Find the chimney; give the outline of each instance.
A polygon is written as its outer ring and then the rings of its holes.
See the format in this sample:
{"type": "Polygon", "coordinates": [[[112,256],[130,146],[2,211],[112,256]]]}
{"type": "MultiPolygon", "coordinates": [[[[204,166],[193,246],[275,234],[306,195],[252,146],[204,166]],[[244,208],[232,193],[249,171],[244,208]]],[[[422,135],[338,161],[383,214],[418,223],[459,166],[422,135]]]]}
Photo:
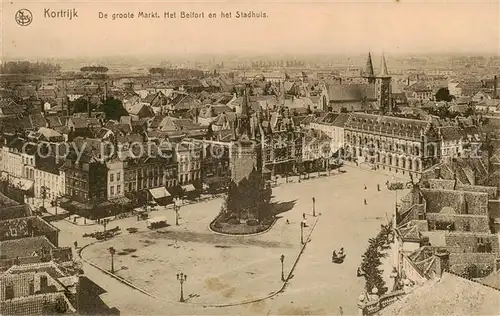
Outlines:
{"type": "Polygon", "coordinates": [[[495,75],[494,78],[494,86],[493,95],[493,99],[497,99],[498,98],[497,93],[498,83],[497,79],[497,75],[495,75]]]}
{"type": "Polygon", "coordinates": [[[443,249],[439,249],[434,255],[436,259],[435,263],[436,263],[435,267],[435,271],[434,271],[437,277],[441,278],[444,272],[448,271],[449,267],[449,253],[447,250],[443,249]]]}
{"type": "Polygon", "coordinates": [[[106,101],[108,97],[108,85],[106,81],[104,84],[104,101],[106,101]]]}

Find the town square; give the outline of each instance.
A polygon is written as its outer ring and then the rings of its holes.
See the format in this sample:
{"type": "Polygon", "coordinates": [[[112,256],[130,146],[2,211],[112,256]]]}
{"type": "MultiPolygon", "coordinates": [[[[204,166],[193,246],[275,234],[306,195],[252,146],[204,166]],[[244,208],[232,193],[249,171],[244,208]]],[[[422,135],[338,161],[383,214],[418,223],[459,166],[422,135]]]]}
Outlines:
{"type": "MultiPolygon", "coordinates": [[[[125,233],[106,241],[100,241],[87,247],[83,246],[90,240],[82,237],[83,233],[102,229],[102,225],[77,226],[64,221],[57,223],[63,233],[71,228],[71,234],[63,239],[69,241],[68,247],[75,240],[84,248],[81,253],[82,258],[109,272],[111,261],[108,249],[113,246],[118,253],[126,249],[136,249],[132,252],[114,256],[115,275],[148,292],[150,296],[114,280],[88,263],[83,266],[103,280],[100,285],[110,293],[126,289],[130,294],[143,299],[134,301],[134,307],[126,296],[114,304],[128,309],[135,308],[138,313],[148,309],[152,314],[161,313],[161,308],[157,310],[151,309],[151,299],[157,305],[168,304],[171,314],[182,314],[186,311],[193,311],[197,314],[215,314],[254,313],[289,314],[296,310],[302,313],[321,314],[330,309],[342,307],[346,314],[356,313],[356,299],[364,290],[363,280],[355,275],[368,240],[376,234],[380,226],[391,220],[395,209],[396,191],[389,191],[385,185],[386,181],[404,181],[394,176],[354,166],[342,167],[345,172],[331,171],[329,176],[322,176],[298,183],[297,176],[273,189],[273,202],[290,204],[291,209],[279,215],[279,219],[268,232],[255,236],[225,236],[210,231],[209,225],[221,209],[222,200],[218,199],[182,206],[180,212],[179,226],[175,226],[175,212],[171,209],[162,209],[152,212],[156,216],[164,215],[173,226],[151,232],[144,221],[139,221],[134,217],[113,221],[108,227],[120,226],[125,233]],[[292,273],[283,291],[263,301],[247,302],[264,298],[282,288],[280,257],[285,254],[284,274],[292,273]],[[308,226],[304,233],[307,244],[294,269],[290,271],[299,253],[301,246],[300,224],[305,212],[308,226]],[[189,276],[183,288],[187,306],[179,303],[179,281],[175,279],[178,272],[183,272],[189,276]],[[346,260],[342,265],[332,264],[331,252],[342,247],[346,250],[346,260]],[[127,234],[125,228],[131,226],[138,227],[138,233],[127,234]],[[313,216],[312,196],[316,201],[316,217],[313,216]],[[357,222],[355,226],[348,223],[357,222]]],[[[392,268],[389,261],[385,267],[388,274],[392,268]]],[[[405,191],[399,191],[401,197],[405,191]]]]}

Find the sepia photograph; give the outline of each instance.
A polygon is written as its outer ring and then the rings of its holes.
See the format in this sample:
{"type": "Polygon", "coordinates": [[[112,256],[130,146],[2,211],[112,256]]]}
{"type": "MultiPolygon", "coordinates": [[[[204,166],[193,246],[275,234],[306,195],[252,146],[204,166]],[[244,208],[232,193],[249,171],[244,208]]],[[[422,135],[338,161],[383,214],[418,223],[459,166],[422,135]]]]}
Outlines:
{"type": "Polygon", "coordinates": [[[285,1],[105,0],[13,0],[0,2],[0,315],[222,315],[499,316],[500,310],[500,4],[499,0],[367,0],[285,1]]]}

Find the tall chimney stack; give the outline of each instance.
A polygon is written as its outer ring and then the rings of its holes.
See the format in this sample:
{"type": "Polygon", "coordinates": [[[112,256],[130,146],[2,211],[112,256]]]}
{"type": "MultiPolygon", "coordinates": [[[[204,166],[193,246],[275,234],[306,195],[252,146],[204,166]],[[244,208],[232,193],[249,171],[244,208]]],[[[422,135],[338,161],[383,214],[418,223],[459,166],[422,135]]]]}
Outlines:
{"type": "Polygon", "coordinates": [[[493,99],[497,99],[498,98],[497,91],[498,86],[497,75],[495,75],[494,78],[494,86],[493,95],[493,99]]]}

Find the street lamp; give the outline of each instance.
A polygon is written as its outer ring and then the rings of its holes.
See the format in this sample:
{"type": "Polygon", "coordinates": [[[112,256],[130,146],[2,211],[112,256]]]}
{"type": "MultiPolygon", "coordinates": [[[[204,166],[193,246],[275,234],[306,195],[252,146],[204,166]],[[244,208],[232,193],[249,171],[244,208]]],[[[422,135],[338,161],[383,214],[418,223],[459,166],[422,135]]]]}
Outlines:
{"type": "Polygon", "coordinates": [[[58,212],[57,207],[60,206],[60,201],[61,195],[59,194],[55,197],[54,201],[55,211],[55,215],[59,214],[56,212],[58,212]]]}
{"type": "Polygon", "coordinates": [[[106,229],[108,222],[109,224],[109,219],[104,219],[102,222],[102,223],[104,227],[104,240],[106,240],[106,229]]]}
{"type": "Polygon", "coordinates": [[[111,273],[115,274],[114,273],[114,255],[116,252],[116,250],[112,247],[111,247],[108,249],[110,254],[111,254],[111,273]]]}
{"type": "Polygon", "coordinates": [[[181,272],[182,273],[177,273],[177,280],[179,280],[180,284],[180,302],[184,302],[185,301],[183,295],[183,283],[187,281],[187,275],[181,272]]]}
{"type": "Polygon", "coordinates": [[[281,266],[281,279],[284,283],[285,280],[284,275],[284,262],[285,256],[282,254],[280,258],[281,266]]]}
{"type": "Polygon", "coordinates": [[[46,200],[49,192],[50,192],[50,188],[46,186],[42,186],[40,189],[41,196],[42,200],[42,207],[45,208],[44,206],[45,198],[46,200]]]}
{"type": "Polygon", "coordinates": [[[316,217],[315,210],[315,197],[312,198],[313,206],[313,216],[316,217]]]}
{"type": "Polygon", "coordinates": [[[301,244],[304,244],[303,235],[304,222],[301,222],[301,244]]]}

